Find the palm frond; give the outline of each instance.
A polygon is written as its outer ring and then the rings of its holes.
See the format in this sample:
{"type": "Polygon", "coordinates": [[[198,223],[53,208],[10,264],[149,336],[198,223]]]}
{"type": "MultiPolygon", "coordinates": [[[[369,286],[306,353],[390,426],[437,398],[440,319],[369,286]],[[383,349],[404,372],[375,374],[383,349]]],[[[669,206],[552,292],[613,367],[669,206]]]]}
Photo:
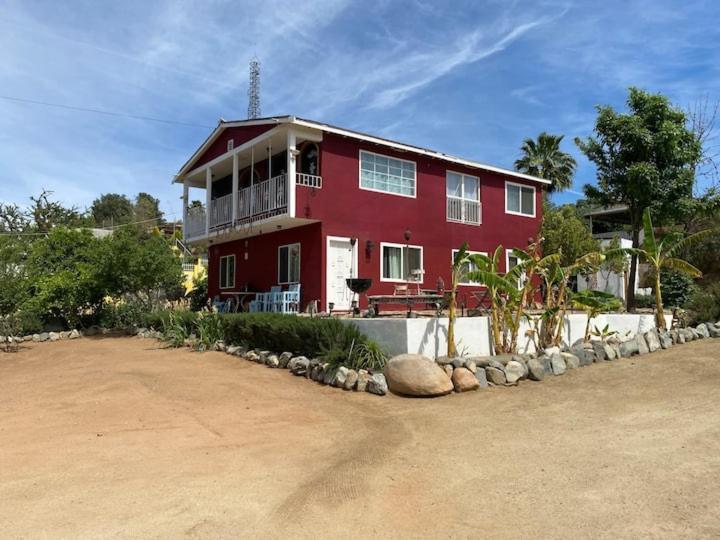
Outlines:
{"type": "Polygon", "coordinates": [[[681,259],[673,258],[667,258],[662,261],[663,267],[679,271],[684,273],[692,277],[702,277],[702,272],[698,268],[688,262],[681,259]]]}

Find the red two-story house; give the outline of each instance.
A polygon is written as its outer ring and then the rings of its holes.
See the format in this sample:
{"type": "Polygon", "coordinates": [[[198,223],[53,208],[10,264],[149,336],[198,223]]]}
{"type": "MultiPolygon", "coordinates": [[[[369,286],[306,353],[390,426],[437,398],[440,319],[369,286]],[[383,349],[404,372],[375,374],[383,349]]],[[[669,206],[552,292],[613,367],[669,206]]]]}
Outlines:
{"type": "MultiPolygon", "coordinates": [[[[419,281],[423,289],[435,289],[440,278],[449,286],[452,253],[467,241],[472,251],[490,253],[500,244],[507,248],[527,246],[529,238],[537,236],[541,220],[543,179],[426,149],[291,116],[227,122],[223,120],[177,174],[174,181],[183,184],[184,234],[187,243],[207,246],[209,265],[209,293],[212,298],[245,290],[264,291],[275,285],[301,284],[301,310],[312,304],[325,311],[331,302],[336,310],[349,309],[352,294],[345,284],[348,277],[372,278],[369,294],[393,294],[396,284],[419,281]],[[205,190],[200,205],[190,191],[205,190]]],[[[515,263],[507,256],[505,266],[515,263]]],[[[466,292],[476,285],[467,283],[466,292]]]]}

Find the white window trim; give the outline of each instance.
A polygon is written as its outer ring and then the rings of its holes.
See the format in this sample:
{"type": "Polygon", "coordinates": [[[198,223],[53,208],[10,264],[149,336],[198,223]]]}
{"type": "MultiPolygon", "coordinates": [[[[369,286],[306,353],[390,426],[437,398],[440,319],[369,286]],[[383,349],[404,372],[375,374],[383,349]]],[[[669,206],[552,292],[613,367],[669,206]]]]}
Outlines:
{"type": "Polygon", "coordinates": [[[459,199],[466,200],[481,203],[480,177],[478,176],[461,172],[455,170],[447,169],[446,172],[446,197],[454,198],[459,199]],[[471,199],[464,196],[464,183],[460,184],[463,186],[463,196],[461,197],[451,196],[447,195],[447,181],[448,173],[450,173],[458,175],[462,178],[467,177],[476,179],[478,184],[478,199],[471,199]]]}
{"type": "Polygon", "coordinates": [[[537,191],[535,186],[508,181],[506,179],[505,184],[505,214],[515,215],[528,218],[535,218],[537,214],[537,191]],[[519,205],[520,209],[522,209],[522,188],[527,188],[532,189],[533,193],[533,214],[527,214],[520,212],[510,211],[508,208],[508,187],[509,185],[521,187],[521,191],[519,205]]]}
{"type": "MultiPolygon", "coordinates": [[[[465,283],[458,283],[458,286],[462,286],[466,287],[468,286],[475,287],[485,287],[485,285],[479,282],[469,282],[465,283]]],[[[466,252],[470,255],[482,255],[487,256],[488,254],[487,252],[479,251],[471,251],[469,250],[466,252]]],[[[454,263],[455,255],[460,249],[451,249],[451,265],[455,264],[454,263]]]]}
{"type": "Polygon", "coordinates": [[[481,180],[479,176],[472,175],[449,169],[446,169],[446,199],[456,199],[456,200],[473,202],[478,204],[479,220],[475,222],[467,220],[459,220],[451,219],[447,214],[447,201],[446,204],[446,221],[450,223],[456,223],[477,226],[482,225],[482,214],[481,191],[481,180]],[[462,197],[452,196],[447,194],[448,173],[456,174],[460,176],[463,195],[462,197]],[[469,177],[477,180],[477,199],[470,199],[464,196],[464,177],[469,177]]]}
{"type": "Polygon", "coordinates": [[[384,194],[385,195],[395,196],[413,199],[417,199],[418,185],[418,179],[417,162],[383,154],[372,152],[361,149],[358,152],[358,185],[361,190],[384,194]],[[362,153],[373,155],[389,159],[393,159],[407,163],[413,163],[415,170],[415,178],[414,195],[408,195],[397,193],[371,188],[366,188],[362,186],[362,153]]]}
{"type": "MultiPolygon", "coordinates": [[[[513,249],[516,248],[505,249],[505,264],[506,262],[505,275],[511,270],[509,260],[512,255],[514,257],[518,259],[520,258],[513,254],[513,249]]],[[[519,278],[517,285],[518,289],[522,289],[524,285],[527,278],[524,271],[519,278]]]]}
{"type": "Polygon", "coordinates": [[[219,279],[220,289],[231,289],[235,287],[236,269],[236,265],[237,263],[235,254],[220,256],[219,275],[219,279]],[[233,267],[232,284],[224,286],[222,284],[222,272],[223,264],[224,260],[229,260],[231,257],[233,260],[233,267]]]}
{"type": "MultiPolygon", "coordinates": [[[[289,284],[300,283],[301,261],[302,252],[301,251],[301,243],[299,242],[283,245],[278,246],[277,255],[278,253],[277,272],[277,283],[280,285],[285,285],[289,284]],[[294,246],[298,246],[298,281],[286,281],[284,282],[280,280],[280,265],[281,261],[280,254],[280,250],[283,248],[288,248],[288,252],[294,246]]],[[[290,257],[288,254],[288,278],[290,278],[290,270],[289,266],[290,262],[290,257]]]]}
{"type": "MultiPolygon", "coordinates": [[[[424,272],[422,275],[422,280],[418,282],[413,281],[409,281],[405,279],[399,279],[383,278],[383,253],[385,247],[406,248],[415,248],[420,250],[420,260],[421,270],[424,270],[424,251],[422,246],[417,245],[403,244],[398,243],[380,242],[380,282],[400,283],[423,284],[424,282],[424,272]]],[[[401,274],[405,274],[404,267],[401,270],[401,274]]],[[[401,255],[401,266],[403,263],[401,255]]]]}

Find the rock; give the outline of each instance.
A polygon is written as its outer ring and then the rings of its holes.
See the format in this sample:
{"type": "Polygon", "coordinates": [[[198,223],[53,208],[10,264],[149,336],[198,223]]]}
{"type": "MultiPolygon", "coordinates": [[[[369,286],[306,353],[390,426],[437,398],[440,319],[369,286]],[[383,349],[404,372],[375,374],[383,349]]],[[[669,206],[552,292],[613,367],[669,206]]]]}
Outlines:
{"type": "MultiPolygon", "coordinates": [[[[453,384],[443,368],[428,358],[418,354],[405,354],[396,356],[389,360],[384,370],[385,377],[390,390],[395,393],[413,396],[433,396],[442,395],[452,392],[453,384]]],[[[458,367],[454,371],[466,368],[458,367]]]]}
{"type": "Polygon", "coordinates": [[[453,370],[452,381],[452,385],[456,392],[463,392],[476,390],[481,386],[474,374],[464,367],[460,367],[453,370]]]}
{"type": "Polygon", "coordinates": [[[677,343],[680,344],[685,344],[686,342],[685,332],[681,329],[677,331],[677,343]]]}
{"type": "Polygon", "coordinates": [[[349,369],[341,365],[335,372],[334,376],[331,382],[332,386],[340,388],[344,388],[345,383],[347,379],[347,376],[349,369]]]}
{"type": "Polygon", "coordinates": [[[701,336],[701,340],[703,338],[709,338],[710,334],[707,325],[704,323],[700,323],[702,324],[697,325],[696,329],[697,333],[701,336]]]}
{"type": "Polygon", "coordinates": [[[313,380],[317,380],[317,373],[313,374],[321,363],[319,359],[315,358],[309,361],[307,371],[306,369],[305,378],[313,380]]]}
{"type": "Polygon", "coordinates": [[[529,371],[527,365],[527,361],[529,358],[522,355],[514,355],[513,360],[521,365],[523,369],[523,375],[520,379],[527,379],[529,371]]]}
{"type": "Polygon", "coordinates": [[[716,325],[712,325],[714,326],[708,327],[710,337],[715,338],[720,338],[720,326],[716,325]]]}
{"type": "Polygon", "coordinates": [[[436,359],[437,363],[442,366],[446,365],[453,364],[453,362],[456,358],[455,357],[441,356],[436,359]]]}
{"type": "Polygon", "coordinates": [[[550,359],[550,357],[546,355],[543,355],[537,358],[537,359],[543,367],[545,374],[553,374],[552,367],[550,359]]]}
{"type": "Polygon", "coordinates": [[[487,367],[493,367],[502,371],[504,371],[504,364],[499,362],[495,360],[490,360],[487,367]]]}
{"type": "Polygon", "coordinates": [[[607,359],[607,353],[605,349],[605,343],[600,340],[592,340],[591,343],[595,356],[598,361],[607,359]]]}
{"type": "Polygon", "coordinates": [[[50,332],[48,335],[49,340],[52,341],[57,341],[61,339],[60,336],[60,334],[56,332],[50,332]]]}
{"type": "Polygon", "coordinates": [[[494,358],[491,356],[474,356],[466,359],[466,361],[473,361],[477,367],[484,368],[488,367],[489,363],[494,358]]]}
{"type": "Polygon", "coordinates": [[[326,385],[332,384],[335,379],[337,369],[331,367],[325,364],[323,368],[323,377],[321,382],[326,385]]]}
{"type": "Polygon", "coordinates": [[[621,357],[626,358],[630,357],[638,353],[638,343],[636,339],[629,339],[631,340],[624,341],[620,343],[619,348],[621,357]]]}
{"type": "Polygon", "coordinates": [[[540,381],[544,380],[546,371],[542,362],[537,359],[530,359],[527,363],[529,374],[528,372],[529,379],[536,381],[540,381]]]}
{"type": "Polygon", "coordinates": [[[638,333],[635,338],[637,343],[638,349],[638,354],[641,355],[647,354],[650,352],[646,341],[643,335],[643,334],[638,333]]]}
{"type": "Polygon", "coordinates": [[[569,353],[560,353],[560,354],[564,361],[566,366],[566,369],[570,370],[572,369],[576,369],[580,367],[580,361],[578,357],[573,354],[569,353]]]}
{"type": "Polygon", "coordinates": [[[644,334],[644,338],[647,344],[648,349],[650,353],[654,352],[660,349],[661,345],[657,330],[654,329],[649,331],[644,334]]]}
{"type": "Polygon", "coordinates": [[[246,360],[254,362],[258,362],[259,356],[253,351],[248,351],[244,356],[246,360]]]}
{"type": "Polygon", "coordinates": [[[510,360],[505,367],[505,374],[507,383],[513,384],[520,380],[524,376],[525,372],[522,364],[514,360],[510,360]]]}
{"type": "Polygon", "coordinates": [[[477,366],[476,363],[472,360],[468,359],[467,358],[463,366],[474,374],[477,370],[477,366]]]}
{"type": "Polygon", "coordinates": [[[567,368],[565,361],[559,353],[554,353],[550,358],[551,365],[553,374],[556,375],[560,375],[564,374],[567,368]]]}
{"type": "Polygon", "coordinates": [[[501,355],[497,355],[493,356],[493,359],[497,362],[498,362],[503,366],[505,366],[509,361],[513,360],[513,354],[499,354],[501,355]]]}
{"type": "Polygon", "coordinates": [[[386,394],[388,390],[388,387],[386,379],[384,375],[380,373],[374,373],[367,382],[367,392],[382,396],[386,394]]]}
{"type": "Polygon", "coordinates": [[[480,368],[475,371],[474,375],[479,383],[479,387],[482,388],[486,388],[488,387],[488,383],[486,375],[486,372],[484,368],[480,368]]]}
{"type": "Polygon", "coordinates": [[[278,356],[274,354],[269,354],[271,355],[268,355],[265,363],[268,367],[273,368],[277,368],[279,365],[279,360],[278,356]]]}
{"type": "Polygon", "coordinates": [[[40,340],[40,335],[38,334],[33,334],[32,339],[33,342],[39,342],[40,340]]]}
{"type": "Polygon", "coordinates": [[[49,337],[49,334],[46,332],[42,332],[44,333],[39,334],[39,340],[37,341],[43,342],[48,341],[49,337]]]}
{"type": "Polygon", "coordinates": [[[452,362],[452,364],[453,368],[458,369],[456,368],[464,367],[465,363],[465,359],[461,358],[454,358],[452,362]]]}
{"type": "Polygon", "coordinates": [[[358,372],[358,378],[356,386],[356,390],[359,392],[365,392],[367,388],[368,380],[369,382],[370,377],[369,373],[363,369],[359,369],[358,372]]]}
{"type": "Polygon", "coordinates": [[[560,353],[561,351],[559,347],[555,346],[551,347],[547,347],[543,352],[547,357],[551,357],[553,354],[560,353]]]}
{"type": "Polygon", "coordinates": [[[279,366],[277,367],[285,369],[287,366],[292,357],[292,353],[288,352],[283,352],[278,358],[279,362],[279,366]]]}
{"type": "Polygon", "coordinates": [[[450,364],[443,366],[444,371],[448,377],[452,377],[452,374],[454,369],[452,365],[450,364]]]}
{"type": "Polygon", "coordinates": [[[259,363],[266,364],[267,362],[268,356],[272,353],[269,351],[259,351],[258,355],[259,359],[259,363]]]}
{"type": "Polygon", "coordinates": [[[352,390],[357,382],[358,378],[358,372],[350,368],[347,372],[345,382],[343,388],[346,390],[352,390]]]}
{"type": "Polygon", "coordinates": [[[605,354],[605,359],[606,361],[610,361],[614,360],[617,356],[616,353],[616,349],[609,343],[605,342],[603,343],[603,347],[605,354]]]}
{"type": "Polygon", "coordinates": [[[670,335],[667,331],[665,331],[660,333],[659,338],[660,344],[662,349],[668,349],[673,345],[673,341],[670,335]]]}
{"type": "Polygon", "coordinates": [[[292,358],[293,363],[293,367],[291,369],[292,373],[297,376],[305,375],[309,364],[309,360],[304,357],[298,357],[293,359],[292,358]]]}
{"type": "Polygon", "coordinates": [[[316,382],[322,382],[324,375],[324,366],[321,364],[316,364],[311,370],[309,366],[306,372],[306,378],[310,378],[312,380],[316,382]]]}
{"type": "Polygon", "coordinates": [[[505,374],[503,369],[496,368],[496,367],[489,366],[485,368],[486,376],[487,380],[491,383],[495,385],[506,385],[506,379],[505,374]]]}
{"type": "Polygon", "coordinates": [[[231,345],[226,348],[226,353],[234,356],[239,355],[240,351],[242,351],[243,347],[235,345],[231,345]]]}

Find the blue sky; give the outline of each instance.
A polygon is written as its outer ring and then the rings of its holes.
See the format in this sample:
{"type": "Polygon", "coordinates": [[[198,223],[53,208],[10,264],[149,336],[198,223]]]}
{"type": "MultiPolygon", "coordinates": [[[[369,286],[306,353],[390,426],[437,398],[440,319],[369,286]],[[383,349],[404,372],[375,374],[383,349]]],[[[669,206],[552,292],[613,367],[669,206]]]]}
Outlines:
{"type": "MultiPolygon", "coordinates": [[[[256,53],[262,63],[262,115],[293,114],[353,128],[504,167],[511,167],[523,139],[545,131],[566,135],[565,147],[580,163],[573,191],[594,180],[593,167],[579,153],[571,139],[591,133],[597,103],[622,108],[630,84],[666,94],[677,104],[686,107],[705,95],[720,99],[720,2],[635,0],[594,2],[546,1],[462,1],[454,2],[374,0],[232,1],[66,1],[0,0],[0,95],[214,126],[219,118],[236,119],[246,117],[247,64],[256,53]]],[[[173,175],[209,132],[209,128],[162,124],[0,100],[0,200],[22,202],[45,187],[66,203],[87,207],[99,193],[147,191],[158,196],[169,218],[181,214],[180,189],[169,184],[173,175]]],[[[578,196],[571,192],[556,196],[556,202],[572,201],[578,196]]]]}

